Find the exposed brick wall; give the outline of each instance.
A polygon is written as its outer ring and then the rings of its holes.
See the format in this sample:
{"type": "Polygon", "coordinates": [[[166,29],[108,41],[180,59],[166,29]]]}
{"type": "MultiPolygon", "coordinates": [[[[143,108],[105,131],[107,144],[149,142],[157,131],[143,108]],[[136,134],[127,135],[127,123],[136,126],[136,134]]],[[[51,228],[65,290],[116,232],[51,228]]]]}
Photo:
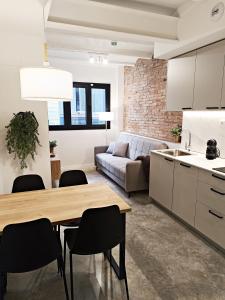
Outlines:
{"type": "Polygon", "coordinates": [[[125,67],[124,72],[125,91],[124,108],[124,131],[146,136],[165,140],[174,142],[175,140],[170,133],[170,129],[178,124],[182,125],[182,112],[166,112],[166,84],[167,62],[163,60],[151,59],[139,59],[134,67],[125,67]]]}

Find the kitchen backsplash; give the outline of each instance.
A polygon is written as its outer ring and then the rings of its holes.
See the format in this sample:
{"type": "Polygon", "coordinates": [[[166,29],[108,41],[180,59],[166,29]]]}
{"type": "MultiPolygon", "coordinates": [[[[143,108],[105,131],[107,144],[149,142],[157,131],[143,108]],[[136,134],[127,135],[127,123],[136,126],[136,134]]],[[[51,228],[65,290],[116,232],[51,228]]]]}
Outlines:
{"type": "Polygon", "coordinates": [[[188,139],[189,131],[191,134],[191,150],[202,153],[206,153],[206,146],[207,140],[212,139],[216,139],[221,153],[221,158],[225,158],[225,111],[189,111],[183,113],[183,126],[182,143],[181,145],[184,149],[186,141],[188,144],[188,139]]]}

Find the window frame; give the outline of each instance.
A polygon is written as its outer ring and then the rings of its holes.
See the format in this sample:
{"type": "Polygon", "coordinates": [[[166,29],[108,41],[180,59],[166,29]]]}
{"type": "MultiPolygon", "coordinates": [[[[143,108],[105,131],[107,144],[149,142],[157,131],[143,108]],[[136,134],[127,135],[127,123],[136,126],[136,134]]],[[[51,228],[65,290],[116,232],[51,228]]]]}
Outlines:
{"type": "MultiPolygon", "coordinates": [[[[79,82],[73,82],[73,88],[77,87],[81,88],[85,88],[86,92],[86,118],[87,124],[83,125],[72,125],[71,120],[71,102],[63,102],[64,120],[64,125],[49,125],[49,131],[53,131],[74,130],[89,130],[106,129],[105,124],[97,125],[92,124],[92,108],[91,89],[94,88],[105,89],[106,93],[106,112],[110,112],[111,85],[106,83],[99,83],[79,82]]],[[[107,123],[107,128],[110,129],[111,127],[111,123],[109,120],[107,123]]]]}

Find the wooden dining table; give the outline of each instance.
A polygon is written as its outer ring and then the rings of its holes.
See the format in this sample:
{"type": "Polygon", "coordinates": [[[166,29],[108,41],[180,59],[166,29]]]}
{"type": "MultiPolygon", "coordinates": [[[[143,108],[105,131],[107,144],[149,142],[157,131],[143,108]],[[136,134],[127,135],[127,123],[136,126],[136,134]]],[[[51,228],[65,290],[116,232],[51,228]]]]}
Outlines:
{"type": "Polygon", "coordinates": [[[125,278],[125,251],[126,213],[131,212],[131,207],[116,193],[105,183],[94,183],[69,187],[48,189],[35,191],[7,194],[0,195],[0,231],[1,233],[6,225],[24,222],[42,218],[48,218],[53,225],[58,225],[79,220],[81,218],[84,211],[90,208],[95,208],[113,205],[118,205],[123,223],[124,238],[119,247],[119,264],[112,255],[111,251],[105,253],[110,263],[120,280],[125,278]]]}

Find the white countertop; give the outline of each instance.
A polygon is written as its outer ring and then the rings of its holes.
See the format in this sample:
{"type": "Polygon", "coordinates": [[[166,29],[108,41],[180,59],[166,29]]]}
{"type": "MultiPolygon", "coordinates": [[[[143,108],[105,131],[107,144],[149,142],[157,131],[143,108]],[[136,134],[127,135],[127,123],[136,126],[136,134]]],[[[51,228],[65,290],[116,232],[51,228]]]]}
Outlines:
{"type": "Polygon", "coordinates": [[[219,158],[213,159],[215,160],[210,160],[206,159],[205,155],[201,153],[194,152],[181,149],[179,149],[185,152],[190,153],[191,153],[191,155],[183,156],[172,156],[168,154],[164,153],[165,152],[169,150],[175,150],[173,149],[167,149],[163,150],[154,150],[150,152],[156,154],[166,157],[167,157],[176,161],[182,162],[208,171],[211,171],[216,174],[225,176],[225,173],[219,172],[212,169],[214,168],[225,167],[225,159],[219,158]]]}

